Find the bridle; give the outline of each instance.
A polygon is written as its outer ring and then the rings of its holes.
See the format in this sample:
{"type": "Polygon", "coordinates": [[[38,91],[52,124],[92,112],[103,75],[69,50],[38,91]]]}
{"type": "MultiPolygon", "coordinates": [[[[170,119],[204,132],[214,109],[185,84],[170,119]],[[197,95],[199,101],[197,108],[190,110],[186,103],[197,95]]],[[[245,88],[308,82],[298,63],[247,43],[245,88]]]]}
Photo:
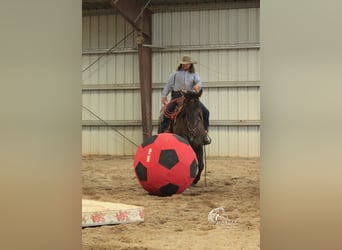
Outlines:
{"type": "MultiPolygon", "coordinates": [[[[190,114],[185,110],[184,109],[185,115],[185,119],[188,136],[189,141],[193,142],[195,137],[200,135],[199,127],[199,123],[203,120],[203,115],[199,105],[196,107],[195,112],[198,112],[199,117],[196,117],[198,116],[191,118],[194,120],[189,120],[189,117],[195,114],[190,114]]],[[[190,102],[196,103],[195,102],[199,103],[199,100],[197,99],[189,99],[184,102],[188,102],[188,103],[184,103],[184,107],[190,102]]]]}

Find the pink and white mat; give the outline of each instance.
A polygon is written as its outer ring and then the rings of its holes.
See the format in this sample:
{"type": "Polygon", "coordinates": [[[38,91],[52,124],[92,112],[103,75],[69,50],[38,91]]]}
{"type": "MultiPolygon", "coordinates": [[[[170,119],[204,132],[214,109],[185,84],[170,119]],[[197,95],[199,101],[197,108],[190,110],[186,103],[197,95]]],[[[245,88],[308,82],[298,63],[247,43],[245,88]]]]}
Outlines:
{"type": "Polygon", "coordinates": [[[105,225],[122,224],[138,222],[144,222],[144,212],[143,207],[118,203],[105,202],[92,200],[82,199],[82,227],[99,226],[105,225]]]}

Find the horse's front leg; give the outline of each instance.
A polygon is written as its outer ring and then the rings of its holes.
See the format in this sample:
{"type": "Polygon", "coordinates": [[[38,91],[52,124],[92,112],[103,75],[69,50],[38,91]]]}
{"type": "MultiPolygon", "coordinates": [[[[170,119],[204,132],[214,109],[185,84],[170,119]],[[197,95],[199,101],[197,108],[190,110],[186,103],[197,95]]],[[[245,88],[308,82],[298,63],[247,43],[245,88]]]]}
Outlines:
{"type": "Polygon", "coordinates": [[[198,172],[193,182],[193,185],[198,183],[199,179],[200,181],[201,174],[204,168],[203,157],[203,146],[199,146],[201,147],[198,147],[195,151],[198,162],[198,172]]]}

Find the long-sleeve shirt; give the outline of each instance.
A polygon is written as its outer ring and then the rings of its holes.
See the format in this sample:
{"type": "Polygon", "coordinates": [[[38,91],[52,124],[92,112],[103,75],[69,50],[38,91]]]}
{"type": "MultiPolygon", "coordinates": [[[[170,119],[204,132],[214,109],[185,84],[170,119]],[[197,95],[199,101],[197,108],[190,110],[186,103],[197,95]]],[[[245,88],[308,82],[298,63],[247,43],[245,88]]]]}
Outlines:
{"type": "Polygon", "coordinates": [[[191,73],[187,71],[181,70],[174,72],[170,75],[166,84],[162,92],[162,96],[166,96],[172,91],[179,91],[183,89],[185,89],[191,91],[193,90],[193,86],[197,84],[201,89],[202,85],[199,74],[195,72],[196,73],[191,73]]]}

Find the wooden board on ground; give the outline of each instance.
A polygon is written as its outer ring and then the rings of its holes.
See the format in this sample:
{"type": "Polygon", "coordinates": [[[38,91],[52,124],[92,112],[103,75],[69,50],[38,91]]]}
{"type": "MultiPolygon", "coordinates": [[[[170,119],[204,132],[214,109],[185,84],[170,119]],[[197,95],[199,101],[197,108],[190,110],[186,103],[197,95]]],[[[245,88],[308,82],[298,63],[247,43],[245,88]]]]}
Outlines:
{"type": "Polygon", "coordinates": [[[143,207],[136,206],[119,203],[105,202],[93,200],[82,199],[82,227],[99,226],[105,225],[122,224],[138,222],[144,222],[144,212],[143,207]]]}

